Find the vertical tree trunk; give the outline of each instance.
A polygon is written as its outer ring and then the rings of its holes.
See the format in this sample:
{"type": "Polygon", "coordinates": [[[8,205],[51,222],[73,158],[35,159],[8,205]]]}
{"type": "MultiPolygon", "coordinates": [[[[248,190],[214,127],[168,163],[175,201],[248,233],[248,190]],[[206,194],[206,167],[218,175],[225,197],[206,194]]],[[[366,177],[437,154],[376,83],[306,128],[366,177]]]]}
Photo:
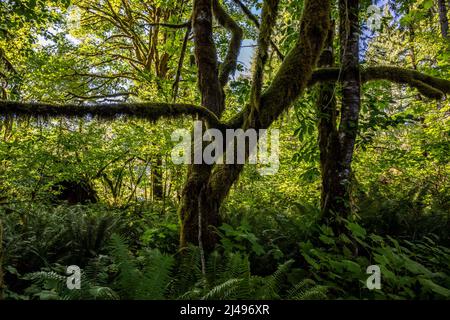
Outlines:
{"type": "Polygon", "coordinates": [[[163,177],[162,160],[162,156],[158,154],[155,161],[152,164],[151,176],[152,180],[152,194],[153,200],[161,200],[163,197],[163,177]]]}
{"type": "MultiPolygon", "coordinates": [[[[321,94],[318,102],[320,110],[327,116],[319,122],[319,143],[321,152],[322,178],[322,220],[332,226],[337,233],[343,232],[342,219],[348,217],[351,212],[350,197],[351,175],[351,165],[357,132],[360,107],[360,81],[359,58],[359,0],[339,0],[340,22],[339,30],[340,34],[341,56],[340,55],[341,67],[342,105],[340,123],[336,132],[336,115],[333,109],[334,99],[331,87],[321,86],[321,94]]],[[[325,52],[322,56],[322,63],[329,63],[333,60],[325,52]]]]}
{"type": "MultiPolygon", "coordinates": [[[[188,177],[182,192],[181,204],[179,210],[179,214],[181,222],[180,235],[180,246],[183,247],[188,243],[198,243],[198,218],[199,210],[202,214],[202,234],[203,246],[207,250],[215,246],[217,236],[209,226],[219,226],[219,207],[208,199],[207,185],[211,172],[212,166],[205,164],[193,164],[189,166],[188,177]]],[[[223,93],[219,80],[217,57],[216,50],[212,34],[212,0],[194,0],[193,11],[192,27],[194,34],[195,54],[198,71],[198,84],[201,95],[202,105],[211,111],[219,117],[224,110],[223,93]]]]}
{"type": "MultiPolygon", "coordinates": [[[[334,224],[334,214],[336,202],[331,200],[339,196],[335,193],[342,189],[337,185],[338,168],[337,161],[340,157],[340,143],[338,138],[337,123],[337,107],[335,93],[335,84],[329,83],[323,83],[318,86],[318,90],[317,109],[319,114],[318,131],[318,139],[320,155],[321,177],[322,181],[321,202],[322,222],[329,225],[334,224]]],[[[334,28],[331,28],[328,36],[326,45],[321,55],[319,62],[319,67],[330,67],[334,66],[334,50],[333,46],[334,34],[334,28]]]]}
{"type": "Polygon", "coordinates": [[[441,33],[443,38],[445,39],[449,39],[449,32],[448,15],[447,17],[448,10],[447,6],[444,0],[438,0],[439,18],[441,29],[441,33]]]}
{"type": "Polygon", "coordinates": [[[0,300],[4,299],[3,298],[4,281],[3,266],[3,228],[2,221],[0,218],[0,300]]]}

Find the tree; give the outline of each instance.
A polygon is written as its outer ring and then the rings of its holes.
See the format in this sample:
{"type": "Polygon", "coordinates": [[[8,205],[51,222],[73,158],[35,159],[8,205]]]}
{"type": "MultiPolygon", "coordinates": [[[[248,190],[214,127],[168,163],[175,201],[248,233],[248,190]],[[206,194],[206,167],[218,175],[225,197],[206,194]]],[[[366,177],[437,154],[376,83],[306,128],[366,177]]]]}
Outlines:
{"type": "Polygon", "coordinates": [[[444,0],[438,0],[438,7],[440,24],[441,28],[441,32],[442,36],[444,39],[448,39],[449,35],[449,29],[447,13],[447,5],[444,0]]]}
{"type": "MultiPolygon", "coordinates": [[[[348,214],[347,208],[338,201],[340,194],[348,198],[348,187],[346,182],[350,177],[350,170],[359,113],[359,78],[362,83],[374,80],[386,79],[398,83],[407,84],[417,89],[426,97],[439,98],[450,91],[450,81],[428,76],[417,71],[387,66],[371,67],[360,70],[358,62],[358,34],[357,17],[358,1],[340,1],[340,8],[346,18],[341,15],[341,38],[343,53],[341,58],[342,78],[340,68],[328,67],[315,70],[330,30],[331,0],[305,0],[298,34],[295,44],[284,58],[278,70],[267,88],[263,90],[264,70],[270,46],[274,47],[271,37],[277,18],[278,0],[264,0],[260,23],[250,97],[246,105],[227,122],[222,119],[227,103],[225,88],[231,75],[236,68],[238,54],[242,38],[242,30],[217,0],[194,0],[191,20],[194,37],[194,49],[197,67],[198,87],[201,98],[201,106],[176,103],[159,103],[73,104],[59,105],[6,101],[0,102],[0,113],[13,115],[54,116],[80,116],[88,114],[111,120],[118,113],[155,121],[162,117],[176,117],[187,114],[196,115],[202,120],[204,128],[217,128],[223,132],[226,128],[257,129],[269,128],[273,122],[299,98],[306,88],[319,83],[343,83],[343,103],[338,137],[333,133],[333,139],[339,139],[339,155],[336,159],[329,149],[325,156],[327,164],[335,167],[337,171],[331,170],[327,177],[333,183],[339,183],[338,195],[331,193],[333,206],[330,210],[342,215],[348,214]],[[223,62],[219,64],[213,34],[213,16],[231,35],[228,51],[223,62]]],[[[222,164],[208,165],[204,163],[190,165],[182,196],[179,211],[181,225],[180,244],[183,248],[189,243],[198,243],[207,249],[214,247],[217,239],[214,231],[210,226],[218,226],[220,219],[219,209],[230,189],[241,173],[243,164],[222,164]]]]}
{"type": "Polygon", "coordinates": [[[4,299],[3,298],[3,291],[4,283],[3,285],[4,280],[3,267],[3,226],[1,218],[0,221],[0,300],[4,299]]]}

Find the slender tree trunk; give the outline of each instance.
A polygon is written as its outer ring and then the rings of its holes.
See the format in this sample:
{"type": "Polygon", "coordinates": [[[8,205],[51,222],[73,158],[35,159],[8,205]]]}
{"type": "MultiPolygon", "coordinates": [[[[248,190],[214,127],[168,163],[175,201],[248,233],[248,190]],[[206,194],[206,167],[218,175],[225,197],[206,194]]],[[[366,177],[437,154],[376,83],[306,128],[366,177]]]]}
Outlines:
{"type": "MultiPolygon", "coordinates": [[[[339,196],[335,193],[342,189],[337,185],[338,168],[336,160],[340,158],[340,151],[341,151],[337,128],[337,107],[335,93],[336,85],[332,83],[321,83],[318,87],[317,109],[319,113],[318,132],[318,139],[320,154],[321,175],[322,181],[321,202],[322,222],[330,225],[334,223],[334,217],[333,213],[336,209],[336,202],[331,200],[339,196]]],[[[328,36],[326,45],[319,61],[319,67],[330,67],[334,66],[334,51],[333,47],[334,33],[334,28],[331,28],[328,36]]]]}
{"type": "MultiPolygon", "coordinates": [[[[336,132],[334,98],[330,87],[322,86],[319,101],[319,108],[327,117],[321,120],[319,124],[319,143],[321,152],[322,178],[322,220],[331,226],[338,233],[343,231],[342,218],[347,218],[351,212],[351,165],[357,133],[360,107],[360,81],[359,58],[359,22],[358,18],[359,0],[339,0],[340,19],[341,69],[342,102],[340,124],[336,132]]],[[[326,64],[333,61],[325,52],[322,56],[322,63],[326,64]]]]}
{"type": "Polygon", "coordinates": [[[438,0],[439,18],[441,29],[441,33],[443,38],[445,39],[449,39],[449,30],[448,15],[447,17],[448,10],[447,5],[444,0],[438,0]]]}
{"type": "Polygon", "coordinates": [[[3,228],[2,221],[0,218],[0,300],[4,299],[3,298],[4,281],[3,266],[3,228]]]}
{"type": "Polygon", "coordinates": [[[152,194],[153,200],[161,200],[163,197],[163,175],[162,160],[162,156],[158,154],[155,161],[152,164],[151,176],[152,178],[152,194]]]}

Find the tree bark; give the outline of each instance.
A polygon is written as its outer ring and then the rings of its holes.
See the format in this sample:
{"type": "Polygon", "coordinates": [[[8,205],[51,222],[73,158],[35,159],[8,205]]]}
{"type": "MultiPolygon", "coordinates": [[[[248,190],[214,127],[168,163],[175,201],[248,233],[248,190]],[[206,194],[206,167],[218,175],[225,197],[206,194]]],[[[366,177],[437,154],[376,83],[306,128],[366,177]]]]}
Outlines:
{"type": "Polygon", "coordinates": [[[0,220],[0,300],[4,299],[3,298],[4,281],[3,266],[3,226],[1,218],[0,220]]]}
{"type": "MultiPolygon", "coordinates": [[[[340,122],[338,130],[336,131],[335,111],[333,111],[334,98],[329,88],[323,86],[319,100],[319,107],[328,117],[319,122],[319,142],[321,153],[322,177],[322,197],[321,201],[322,221],[332,227],[338,233],[343,231],[342,219],[348,217],[351,212],[351,165],[357,133],[360,107],[360,81],[359,58],[359,0],[339,0],[340,22],[339,30],[340,34],[341,53],[340,57],[341,65],[341,73],[342,101],[340,122]]],[[[330,62],[330,57],[326,57],[324,52],[323,59],[325,64],[330,62]]]]}
{"type": "MultiPolygon", "coordinates": [[[[321,83],[318,88],[317,109],[319,114],[318,129],[318,140],[320,156],[321,177],[322,181],[321,202],[322,222],[328,225],[334,224],[333,214],[334,208],[334,202],[329,200],[336,198],[335,191],[341,189],[336,184],[339,180],[335,178],[338,174],[338,168],[336,160],[340,158],[340,151],[341,151],[337,128],[337,107],[335,93],[336,87],[336,83],[321,83]]],[[[334,63],[334,49],[333,47],[334,33],[331,27],[327,40],[326,46],[320,57],[319,64],[320,67],[333,67],[334,63]]]]}
{"type": "MultiPolygon", "coordinates": [[[[201,230],[203,246],[206,250],[212,249],[217,241],[217,235],[209,226],[218,226],[220,222],[218,207],[208,199],[207,189],[207,185],[211,172],[212,166],[207,164],[191,164],[188,170],[188,175],[187,180],[183,188],[179,213],[181,225],[180,228],[180,247],[184,247],[189,243],[199,244],[199,236],[198,223],[199,211],[202,212],[202,230],[201,230]]],[[[223,90],[220,83],[216,49],[213,39],[212,30],[212,0],[194,0],[193,11],[192,27],[194,34],[195,56],[198,69],[198,85],[201,95],[202,106],[211,111],[219,118],[224,109],[224,101],[223,90]]]]}
{"type": "Polygon", "coordinates": [[[444,0],[438,0],[439,19],[440,23],[442,37],[445,39],[449,39],[449,26],[447,12],[448,14],[448,9],[446,4],[444,0]]]}
{"type": "Polygon", "coordinates": [[[158,155],[157,153],[155,161],[153,161],[151,169],[152,187],[152,194],[153,200],[161,200],[163,197],[163,176],[162,157],[159,153],[158,155]]]}
{"type": "MultiPolygon", "coordinates": [[[[250,128],[257,129],[268,128],[280,115],[283,111],[290,107],[307,86],[322,50],[325,39],[329,29],[330,0],[306,0],[304,10],[300,25],[300,31],[298,40],[294,47],[285,58],[270,86],[261,95],[259,103],[259,111],[255,120],[250,128]]],[[[213,248],[217,240],[217,236],[208,226],[218,226],[220,221],[219,210],[223,201],[242,170],[243,165],[235,164],[223,164],[212,167],[204,165],[194,165],[189,168],[188,178],[182,194],[182,202],[180,208],[181,225],[180,242],[181,247],[198,242],[198,205],[200,201],[202,216],[202,231],[203,245],[206,250],[213,248]]],[[[247,105],[245,109],[230,122],[231,127],[242,127],[251,113],[251,106],[247,105]]],[[[194,5],[194,22],[196,14],[196,1],[194,5]]],[[[211,92],[207,90],[201,94],[206,94],[211,92]]],[[[196,55],[204,53],[199,50],[196,55]]],[[[207,101],[219,101],[212,99],[206,100],[207,101]]],[[[202,68],[199,64],[199,73],[202,68]]],[[[201,60],[197,58],[198,65],[201,60]]]]}

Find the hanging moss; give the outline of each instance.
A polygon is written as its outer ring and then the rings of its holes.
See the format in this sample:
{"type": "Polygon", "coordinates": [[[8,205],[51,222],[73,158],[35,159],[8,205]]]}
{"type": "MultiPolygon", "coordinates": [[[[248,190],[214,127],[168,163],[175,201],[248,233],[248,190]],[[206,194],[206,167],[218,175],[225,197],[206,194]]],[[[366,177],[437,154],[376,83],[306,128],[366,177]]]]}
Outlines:
{"type": "MultiPolygon", "coordinates": [[[[420,91],[425,96],[434,99],[442,99],[445,94],[450,94],[450,81],[425,74],[414,70],[391,66],[377,66],[373,67],[368,67],[361,70],[361,81],[365,83],[366,82],[378,80],[386,80],[400,84],[406,84],[420,91]]],[[[325,82],[334,82],[338,80],[340,73],[339,68],[322,68],[315,71],[314,72],[307,86],[312,86],[318,83],[325,82]]]]}
{"type": "Polygon", "coordinates": [[[450,81],[431,76],[417,71],[398,67],[386,66],[378,66],[376,67],[367,67],[361,75],[363,81],[379,80],[383,79],[398,83],[407,84],[418,89],[424,95],[431,98],[442,98],[444,94],[450,94],[450,81]],[[440,97],[438,94],[439,90],[441,93],[440,97]]]}
{"type": "Polygon", "coordinates": [[[10,101],[0,101],[0,114],[5,115],[30,115],[36,117],[80,117],[90,115],[103,119],[111,120],[121,116],[127,116],[145,119],[152,121],[156,121],[162,118],[175,118],[184,115],[198,115],[208,120],[210,126],[218,128],[226,128],[212,112],[203,107],[187,104],[151,103],[135,103],[99,104],[83,105],[69,104],[61,105],[42,103],[30,103],[10,101]]]}

